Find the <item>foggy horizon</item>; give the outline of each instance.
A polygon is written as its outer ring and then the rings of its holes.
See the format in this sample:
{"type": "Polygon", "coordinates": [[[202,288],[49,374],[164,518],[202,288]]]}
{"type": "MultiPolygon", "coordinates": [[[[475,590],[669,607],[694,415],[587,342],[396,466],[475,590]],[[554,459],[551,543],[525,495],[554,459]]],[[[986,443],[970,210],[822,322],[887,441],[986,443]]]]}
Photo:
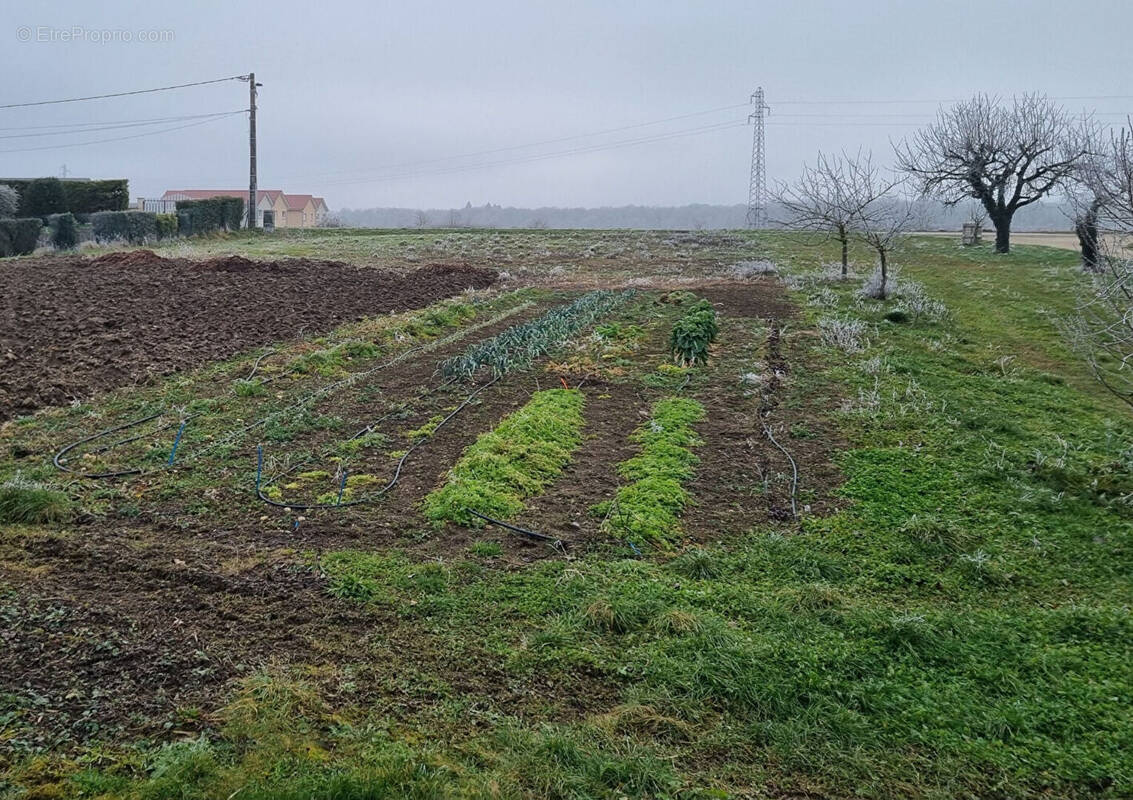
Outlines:
{"type": "MultiPolygon", "coordinates": [[[[500,1],[473,8],[428,2],[412,6],[344,2],[316,11],[294,2],[235,8],[212,1],[186,7],[9,3],[0,62],[21,80],[5,93],[5,103],[23,103],[204,81],[255,71],[259,83],[259,187],[324,196],[331,208],[456,208],[472,206],[591,208],[627,206],[733,205],[746,201],[751,144],[748,97],[760,84],[767,92],[767,173],[769,183],[792,179],[818,151],[872,149],[883,164],[891,160],[891,144],[932,119],[939,105],[983,92],[1005,96],[1038,91],[1059,99],[1069,112],[1096,112],[1101,122],[1120,124],[1133,105],[1124,84],[1132,59],[1122,41],[1133,11],[1119,1],[1088,4],[1112,23],[1098,28],[1096,12],[1063,13],[1061,3],[1037,2],[957,3],[946,12],[928,3],[873,2],[851,17],[840,3],[781,4],[580,3],[558,10],[500,1]],[[957,37],[975,35],[997,43],[978,59],[956,59],[957,37]],[[1080,57],[1083,41],[1097,60],[1080,57]]],[[[157,197],[168,188],[240,188],[247,185],[247,114],[202,118],[247,108],[247,84],[236,80],[172,91],[76,103],[0,110],[0,176],[61,175],[129,179],[131,196],[157,197]],[[157,126],[138,121],[172,119],[157,126]]]]}

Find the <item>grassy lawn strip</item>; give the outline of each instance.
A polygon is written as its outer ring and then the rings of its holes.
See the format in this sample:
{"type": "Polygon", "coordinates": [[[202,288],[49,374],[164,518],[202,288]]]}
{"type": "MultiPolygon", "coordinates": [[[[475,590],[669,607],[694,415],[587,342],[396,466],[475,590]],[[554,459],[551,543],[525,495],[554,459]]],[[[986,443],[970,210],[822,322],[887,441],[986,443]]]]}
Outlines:
{"type": "Polygon", "coordinates": [[[424,512],[428,518],[438,523],[447,521],[476,526],[484,523],[469,513],[469,509],[499,519],[513,518],[523,510],[523,500],[540,493],[563,469],[581,440],[583,396],[579,390],[554,389],[536,392],[524,407],[504,418],[494,430],[483,434],[467,449],[451,471],[444,486],[428,495],[424,502],[424,512]]]}
{"type": "Polygon", "coordinates": [[[670,397],[659,400],[653,405],[650,420],[634,432],[632,439],[642,446],[639,453],[619,466],[619,474],[634,482],[619,489],[611,506],[611,512],[603,527],[609,533],[637,543],[671,544],[680,534],[679,516],[690,497],[681,484],[690,479],[699,460],[690,448],[701,443],[691,425],[704,417],[704,410],[700,403],[688,398],[670,397]]]}

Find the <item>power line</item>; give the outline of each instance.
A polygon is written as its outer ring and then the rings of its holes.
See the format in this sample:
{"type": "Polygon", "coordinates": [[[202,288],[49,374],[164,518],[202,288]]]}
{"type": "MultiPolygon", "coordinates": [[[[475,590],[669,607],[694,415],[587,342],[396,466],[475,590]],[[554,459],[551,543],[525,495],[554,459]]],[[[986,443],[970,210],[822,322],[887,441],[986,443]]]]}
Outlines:
{"type": "MultiPolygon", "coordinates": [[[[929,104],[938,105],[959,102],[959,98],[941,100],[917,99],[886,99],[882,100],[866,99],[837,99],[815,100],[794,100],[776,101],[777,105],[872,105],[929,104]]],[[[1053,96],[1048,99],[1055,101],[1106,100],[1126,100],[1133,99],[1133,95],[1097,95],[1093,96],[1053,96]]]]}
{"type": "Polygon", "coordinates": [[[9,134],[0,134],[0,139],[26,138],[82,134],[101,131],[116,130],[148,126],[188,120],[207,119],[242,113],[243,109],[235,111],[219,112],[208,114],[178,116],[112,124],[90,124],[86,127],[67,130],[39,130],[33,133],[9,134]]]}
{"type": "Polygon", "coordinates": [[[18,153],[47,150],[62,149],[87,145],[122,141],[167,133],[201,125],[237,115],[247,113],[247,109],[233,112],[228,112],[222,115],[160,130],[125,136],[55,145],[4,150],[0,150],[0,154],[18,153]]]}
{"type": "Polygon", "coordinates": [[[196,115],[152,118],[96,121],[92,122],[60,123],[44,125],[0,127],[0,131],[47,130],[63,128],[74,128],[95,127],[141,123],[157,123],[171,121],[176,121],[209,115],[208,114],[196,115]]]}
{"type": "Polygon", "coordinates": [[[735,104],[639,123],[580,134],[478,151],[456,155],[368,168],[361,170],[349,170],[300,176],[290,176],[290,179],[307,179],[344,174],[356,175],[360,173],[375,172],[391,169],[397,169],[487,155],[588,138],[666,123],[743,107],[749,104],[735,104]]]}
{"type": "Polygon", "coordinates": [[[0,105],[0,109],[8,109],[69,103],[153,93],[191,87],[219,83],[243,78],[247,76],[234,76],[229,77],[155,88],[63,99],[8,104],[0,105]]]}
{"type": "Polygon", "coordinates": [[[734,120],[701,127],[628,140],[587,146],[548,153],[504,159],[476,164],[449,167],[436,170],[409,172],[384,176],[337,181],[323,182],[320,186],[336,186],[375,183],[417,177],[429,177],[494,167],[534,162],[553,158],[590,153],[686,137],[746,126],[746,120],[734,120]]]}

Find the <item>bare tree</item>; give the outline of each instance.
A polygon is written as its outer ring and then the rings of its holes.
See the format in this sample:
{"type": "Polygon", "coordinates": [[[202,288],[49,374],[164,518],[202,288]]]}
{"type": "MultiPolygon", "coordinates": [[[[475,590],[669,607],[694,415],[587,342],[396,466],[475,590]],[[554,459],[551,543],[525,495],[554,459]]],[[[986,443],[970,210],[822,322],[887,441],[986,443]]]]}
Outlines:
{"type": "Polygon", "coordinates": [[[904,194],[905,179],[873,164],[871,154],[856,160],[848,160],[847,167],[851,182],[859,196],[865,200],[855,213],[851,221],[851,230],[854,236],[872,248],[878,256],[877,274],[867,282],[865,294],[876,299],[886,299],[891,292],[890,271],[894,251],[912,227],[915,220],[915,205],[904,194]]]}
{"type": "Polygon", "coordinates": [[[422,210],[418,210],[414,213],[415,225],[419,228],[426,228],[429,224],[429,218],[427,213],[422,210]]]}
{"type": "Polygon", "coordinates": [[[1113,191],[1110,185],[1111,179],[1112,152],[1103,135],[1101,127],[1088,117],[1084,118],[1077,135],[1085,145],[1086,152],[1078,159],[1064,188],[1071,211],[1073,226],[1080,245],[1082,271],[1096,274],[1102,270],[1099,231],[1100,218],[1104,210],[1106,195],[1113,191]]]}
{"type": "Polygon", "coordinates": [[[922,194],[939,196],[949,206],[973,197],[982,203],[996,231],[996,252],[1009,253],[1011,220],[1018,209],[1036,202],[1066,181],[1085,150],[1085,144],[1075,133],[1075,123],[1064,110],[1042,94],[1014,97],[1009,104],[983,94],[939,112],[937,121],[896,147],[900,167],[915,179],[922,194]]]}
{"type": "MultiPolygon", "coordinates": [[[[852,159],[845,154],[829,156],[819,152],[814,166],[804,165],[801,177],[793,184],[779,183],[774,192],[774,197],[787,213],[781,223],[791,229],[818,233],[841,244],[841,276],[847,277],[849,244],[851,239],[851,226],[855,216],[871,198],[862,196],[861,188],[853,183],[857,172],[851,165],[852,159]]],[[[863,160],[860,151],[857,160],[863,160]]]]}
{"type": "Polygon", "coordinates": [[[1079,303],[1076,314],[1066,327],[1072,346],[1084,357],[1099,381],[1116,396],[1133,406],[1133,262],[1126,247],[1133,228],[1133,121],[1103,147],[1098,149],[1088,161],[1089,172],[1080,177],[1089,187],[1090,206],[1093,210],[1094,275],[1090,290],[1079,303]]]}

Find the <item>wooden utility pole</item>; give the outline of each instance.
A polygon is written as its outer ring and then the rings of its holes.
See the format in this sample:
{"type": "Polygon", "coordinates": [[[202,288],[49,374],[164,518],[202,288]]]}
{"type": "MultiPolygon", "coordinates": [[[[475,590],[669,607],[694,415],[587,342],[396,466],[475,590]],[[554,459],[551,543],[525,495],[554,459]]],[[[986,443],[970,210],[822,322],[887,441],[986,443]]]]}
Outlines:
{"type": "Polygon", "coordinates": [[[247,229],[256,229],[257,181],[257,162],[256,104],[257,92],[257,87],[261,85],[256,83],[254,71],[245,78],[249,83],[250,96],[249,115],[249,191],[247,214],[247,229]]]}

